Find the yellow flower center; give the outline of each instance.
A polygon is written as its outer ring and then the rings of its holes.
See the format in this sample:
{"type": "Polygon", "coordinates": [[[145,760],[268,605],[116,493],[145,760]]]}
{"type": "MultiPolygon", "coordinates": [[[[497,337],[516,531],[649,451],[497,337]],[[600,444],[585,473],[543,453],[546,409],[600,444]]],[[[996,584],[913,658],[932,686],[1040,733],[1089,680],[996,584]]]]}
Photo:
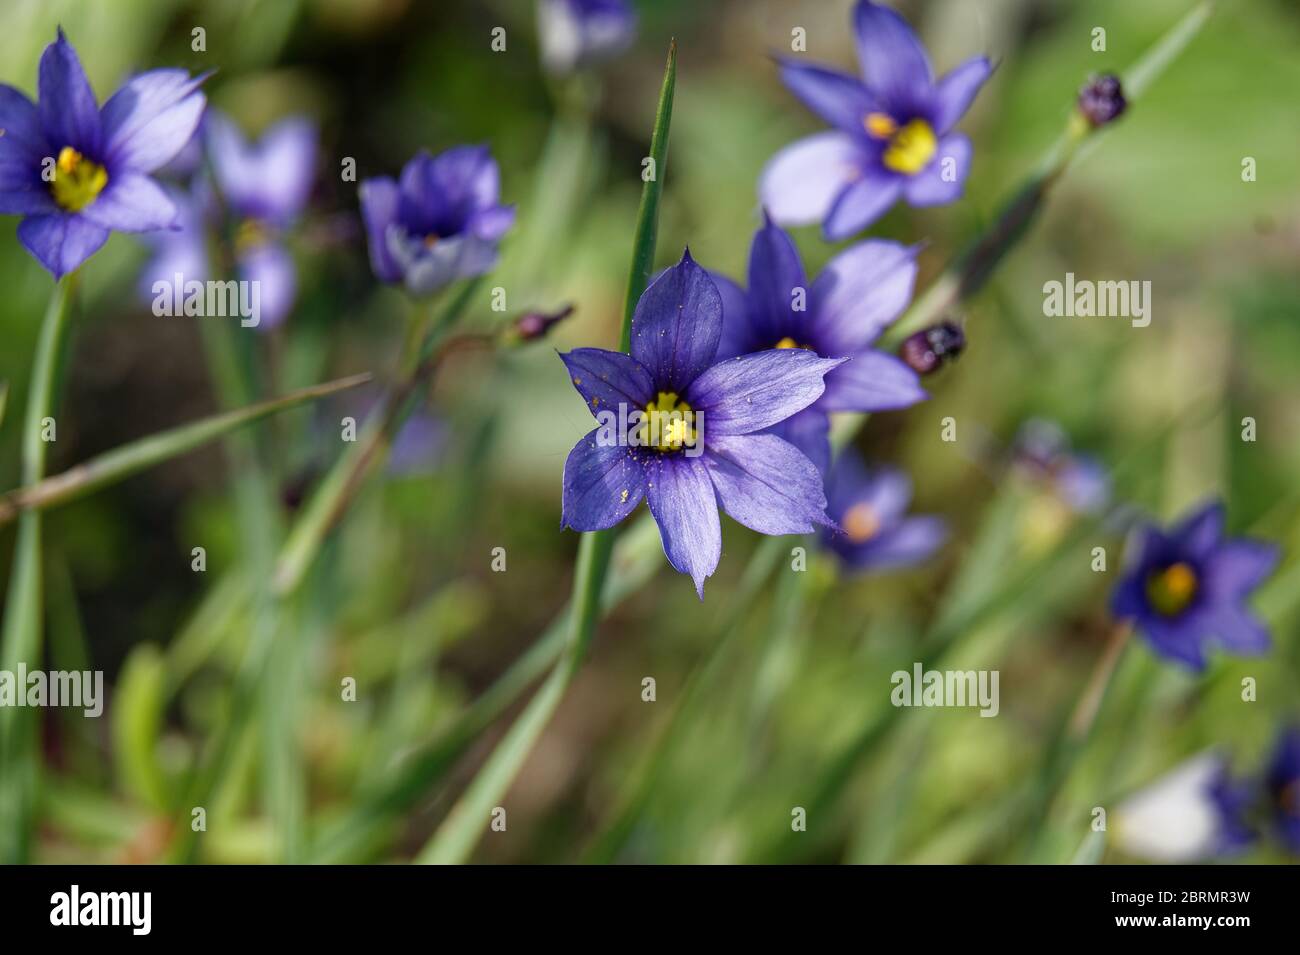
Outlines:
{"type": "Polygon", "coordinates": [[[1146,592],[1148,600],[1154,609],[1164,617],[1173,617],[1183,612],[1195,597],[1199,584],[1196,573],[1191,566],[1183,562],[1179,562],[1149,574],[1146,583],[1146,592]]]}
{"type": "Polygon", "coordinates": [[[879,532],[881,525],[879,517],[873,507],[867,502],[860,502],[850,507],[846,513],[841,523],[844,530],[850,541],[855,544],[863,544],[872,538],[879,532]]]}
{"type": "Polygon", "coordinates": [[[898,129],[897,124],[893,118],[887,114],[878,112],[871,112],[864,117],[863,125],[869,135],[877,139],[889,139],[898,129]]]}
{"type": "Polygon", "coordinates": [[[933,129],[924,119],[913,119],[900,128],[892,118],[880,113],[870,113],[864,119],[863,124],[868,134],[877,139],[886,140],[887,144],[882,154],[882,162],[889,169],[910,175],[920,172],[929,164],[937,149],[937,139],[933,129]]]}
{"type": "Polygon", "coordinates": [[[241,221],[237,227],[234,241],[237,251],[247,251],[258,247],[266,243],[268,239],[268,232],[264,225],[256,219],[246,219],[241,221]]]}
{"type": "Polygon", "coordinates": [[[50,187],[53,197],[59,206],[68,212],[77,212],[93,202],[108,183],[108,174],[104,167],[89,160],[70,146],[64,146],[57,157],[55,175],[50,187]]]}
{"type": "Polygon", "coordinates": [[[773,347],[777,349],[793,349],[797,348],[812,351],[811,346],[800,344],[792,337],[786,336],[776,343],[773,347]]]}
{"type": "Polygon", "coordinates": [[[682,400],[674,392],[659,392],[656,399],[646,406],[646,413],[638,429],[638,439],[641,446],[650,447],[661,452],[675,451],[688,446],[694,446],[696,441],[695,414],[688,403],[682,400]]]}

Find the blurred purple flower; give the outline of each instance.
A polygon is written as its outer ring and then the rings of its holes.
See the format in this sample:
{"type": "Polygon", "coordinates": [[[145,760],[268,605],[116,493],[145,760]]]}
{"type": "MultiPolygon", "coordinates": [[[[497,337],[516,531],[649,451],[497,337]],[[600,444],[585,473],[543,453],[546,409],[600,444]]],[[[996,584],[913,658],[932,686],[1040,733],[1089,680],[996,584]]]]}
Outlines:
{"type": "Polygon", "coordinates": [[[1272,819],[1279,838],[1289,853],[1300,855],[1300,726],[1291,726],[1281,730],[1265,774],[1265,788],[1271,805],[1272,819]]]}
{"type": "Polygon", "coordinates": [[[781,59],[781,78],[794,94],[836,129],[799,140],[774,155],[760,176],[760,199],[782,226],[821,222],[827,240],[839,240],[860,232],[886,212],[901,197],[914,207],[947,204],[961,197],[973,152],[968,137],[952,131],[993,69],[986,57],[971,58],[935,82],[927,53],[907,23],[891,9],[861,0],[853,12],[862,79],[822,67],[781,59]]]}
{"type": "Polygon", "coordinates": [[[1245,607],[1248,596],[1273,570],[1280,556],[1277,545],[1248,538],[1225,538],[1223,534],[1224,506],[1216,500],[1199,509],[1168,533],[1153,525],[1138,526],[1131,538],[1126,568],[1113,593],[1111,604],[1115,617],[1131,620],[1157,653],[1200,670],[1206,665],[1205,647],[1214,640],[1235,654],[1252,655],[1265,652],[1271,644],[1267,628],[1245,607]]]}
{"type": "Polygon", "coordinates": [[[1077,513],[1096,514],[1106,507],[1112,497],[1109,474],[1097,459],[1071,450],[1069,439],[1064,430],[1055,422],[1036,418],[1025,422],[1018,431],[1012,448],[1013,464],[1032,478],[1046,483],[1069,508],[1077,513]]]}
{"type": "Polygon", "coordinates": [[[149,175],[174,157],[184,147],[199,122],[206,101],[198,89],[203,80],[178,69],[159,69],[130,78],[100,109],[76,53],[60,27],[56,41],[46,47],[39,63],[37,105],[12,86],[0,86],[0,213],[25,216],[17,229],[21,244],[57,279],[78,267],[104,244],[110,232],[143,232],[174,227],[178,211],[163,189],[149,175]]]}
{"type": "Polygon", "coordinates": [[[877,571],[914,565],[928,560],[949,536],[945,522],[937,516],[906,516],[912,493],[910,478],[900,470],[885,468],[869,471],[857,455],[849,449],[837,460],[827,480],[828,514],[840,529],[823,528],[819,532],[822,541],[850,570],[877,571]]]}
{"type": "Polygon", "coordinates": [[[539,42],[543,66],[551,73],[566,73],[617,56],[634,41],[637,22],[636,14],[626,0],[539,0],[537,13],[539,42]]]}
{"type": "Polygon", "coordinates": [[[388,473],[393,476],[417,476],[432,473],[440,461],[447,438],[447,427],[443,421],[427,412],[416,410],[398,430],[391,447],[388,464],[388,473]]]}
{"type": "Polygon", "coordinates": [[[767,219],[752,239],[746,291],[721,274],[712,276],[723,299],[723,331],[718,360],[774,348],[807,350],[825,358],[853,358],[850,362],[827,375],[825,393],[811,406],[770,429],[800,449],[824,473],[830,462],[828,411],[879,411],[906,407],[928,397],[916,373],[898,358],[870,347],[884,329],[903,311],[910,299],[916,275],[915,249],[884,240],[870,240],[848,247],[833,258],[810,286],[796,247],[787,234],[767,219]]]}
{"type": "Polygon", "coordinates": [[[495,266],[498,242],[514,222],[515,207],[499,205],[499,170],[486,146],[462,146],[449,149],[435,157],[423,151],[407,163],[397,181],[387,177],[372,178],[361,184],[360,195],[372,266],[377,276],[385,282],[403,282],[413,294],[429,294],[456,279],[480,275],[495,266]]]}
{"type": "Polygon", "coordinates": [[[584,347],[561,355],[574,385],[601,424],[578,442],[565,461],[562,524],[582,532],[604,529],[624,520],[645,497],[660,531],[665,554],[675,570],[690,575],[702,600],[704,580],[714,572],[721,556],[719,505],[736,521],[760,533],[772,535],[807,533],[826,521],[822,477],[814,465],[791,444],[774,435],[759,433],[813,403],[824,392],[824,375],[843,361],[823,359],[803,349],[772,350],[715,361],[723,331],[723,301],[712,278],[685,252],[679,264],[661,274],[641,296],[632,317],[631,354],[584,347]]]}
{"type": "Polygon", "coordinates": [[[282,238],[298,220],[312,191],[318,148],[317,129],[303,117],[289,117],[269,129],[257,144],[247,142],[232,122],[215,110],[206,115],[200,137],[210,163],[211,179],[200,175],[188,194],[171,196],[179,209],[178,230],[151,237],[155,255],[144,271],[142,284],[149,295],[156,282],[174,283],[178,274],[183,282],[208,280],[213,270],[206,250],[207,229],[224,225],[233,235],[235,264],[239,280],[258,283],[260,295],[260,328],[270,329],[279,325],[293,308],[297,291],[297,274],[293,259],[282,238]]]}

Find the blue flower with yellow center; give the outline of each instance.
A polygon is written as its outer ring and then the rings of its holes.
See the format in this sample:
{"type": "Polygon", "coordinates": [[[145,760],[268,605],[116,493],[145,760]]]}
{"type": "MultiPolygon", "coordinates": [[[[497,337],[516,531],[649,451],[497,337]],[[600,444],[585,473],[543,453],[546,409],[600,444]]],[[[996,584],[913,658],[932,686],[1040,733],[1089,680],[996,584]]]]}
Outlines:
{"type": "Polygon", "coordinates": [[[666,556],[673,567],[691,577],[702,600],[704,580],[714,572],[722,554],[719,507],[744,526],[767,535],[807,533],[828,522],[821,473],[793,444],[765,431],[814,403],[823,394],[825,376],[845,360],[822,358],[804,348],[774,349],[720,360],[719,345],[723,335],[723,299],[712,277],[686,253],[678,265],[665,271],[643,292],[632,317],[630,354],[583,347],[561,355],[572,382],[600,426],[586,434],[569,453],[563,475],[563,525],[579,531],[597,531],[619,523],[645,500],[658,526],[666,556]]]}
{"type": "Polygon", "coordinates": [[[898,358],[872,347],[884,330],[900,315],[910,301],[917,271],[916,249],[885,240],[870,240],[850,245],[830,260],[816,278],[809,282],[797,249],[789,235],[766,218],[752,239],[746,289],[722,275],[712,275],[723,300],[723,334],[717,357],[722,358],[770,349],[802,349],[826,358],[853,359],[826,376],[826,390],[816,403],[771,429],[797,447],[825,472],[830,462],[829,413],[839,411],[874,412],[905,408],[928,397],[916,373],[898,358]]]}
{"type": "Polygon", "coordinates": [[[75,51],[60,29],[55,42],[46,47],[39,64],[37,104],[12,86],[0,86],[0,214],[22,215],[17,235],[24,246],[56,279],[78,267],[105,243],[111,231],[146,232],[176,227],[178,210],[165,191],[149,176],[178,154],[194,134],[206,104],[199,87],[203,80],[178,69],[153,70],[130,79],[100,107],[75,51]]]}
{"type": "Polygon", "coordinates": [[[795,142],[775,155],[763,171],[759,185],[760,199],[780,225],[801,225],[820,222],[827,240],[840,240],[864,230],[901,198],[916,207],[949,204],[961,196],[973,153],[969,139],[953,129],[993,70],[986,57],[971,58],[936,81],[926,51],[907,23],[896,12],[865,0],[855,6],[853,22],[861,65],[861,78],[786,58],[779,63],[783,81],[808,107],[836,128],[795,142]]]}
{"type": "Polygon", "coordinates": [[[1249,538],[1226,538],[1223,533],[1223,505],[1212,501],[1167,533],[1154,525],[1142,525],[1134,531],[1124,572],[1112,595],[1112,611],[1118,618],[1129,619],[1157,653],[1199,670],[1206,665],[1206,647],[1215,643],[1235,654],[1251,655],[1265,652],[1271,644],[1267,628],[1250,612],[1246,604],[1249,594],[1267,578],[1277,564],[1279,553],[1277,545],[1249,538]]]}

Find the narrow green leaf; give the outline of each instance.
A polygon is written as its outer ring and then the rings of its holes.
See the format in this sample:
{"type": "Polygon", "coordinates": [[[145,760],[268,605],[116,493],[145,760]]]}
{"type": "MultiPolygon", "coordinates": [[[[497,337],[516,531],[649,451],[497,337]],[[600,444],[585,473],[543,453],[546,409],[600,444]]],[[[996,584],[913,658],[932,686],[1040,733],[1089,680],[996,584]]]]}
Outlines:
{"type": "MultiPolygon", "coordinates": [[[[25,862],[30,850],[33,808],[39,768],[34,719],[27,708],[0,707],[0,863],[25,862]]],[[[20,520],[0,642],[0,669],[13,671],[21,664],[34,668],[39,666],[42,625],[41,515],[29,512],[20,520]]],[[[52,409],[56,370],[66,327],[73,278],[69,277],[56,284],[44,317],[35,353],[22,439],[22,480],[27,484],[37,483],[44,473],[47,446],[43,438],[43,421],[52,409]]]]}
{"type": "Polygon", "coordinates": [[[185,453],[238,429],[290,408],[370,382],[372,375],[360,374],[300,390],[283,397],[258,403],[243,409],[219,414],[141,439],[100,455],[57,475],[11,492],[0,498],[0,525],[12,521],[20,512],[41,510],[79,498],[185,453]]]}
{"type": "Polygon", "coordinates": [[[170,801],[164,775],[157,760],[158,746],[165,706],[165,674],[162,654],[154,644],[139,644],[129,655],[117,682],[111,724],[115,762],[123,789],[158,812],[167,811],[170,801]]]}

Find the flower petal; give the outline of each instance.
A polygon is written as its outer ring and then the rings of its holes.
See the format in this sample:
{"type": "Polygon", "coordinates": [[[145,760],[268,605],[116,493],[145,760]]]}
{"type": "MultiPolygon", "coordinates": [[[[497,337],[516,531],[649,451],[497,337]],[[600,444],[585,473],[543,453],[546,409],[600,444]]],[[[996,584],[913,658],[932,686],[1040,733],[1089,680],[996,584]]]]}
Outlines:
{"type": "Polygon", "coordinates": [[[125,167],[148,173],[156,170],[176,157],[192,138],[202,116],[207,99],[197,90],[207,76],[191,77],[187,71],[179,69],[160,69],[134,76],[109,98],[100,114],[103,129],[105,158],[113,167],[125,167]]]}
{"type": "Polygon", "coordinates": [[[1268,628],[1264,624],[1243,608],[1222,608],[1214,616],[1214,631],[1221,645],[1232,653],[1240,655],[1255,655],[1265,653],[1271,646],[1271,640],[1268,628]]]}
{"type": "Polygon", "coordinates": [[[256,284],[259,313],[257,327],[265,331],[279,326],[292,310],[295,303],[297,290],[297,273],[293,257],[285,247],[277,242],[264,242],[243,251],[239,258],[240,279],[256,284]]]}
{"type": "Polygon", "coordinates": [[[798,140],[779,151],[768,162],[759,177],[759,194],[761,202],[774,221],[784,226],[795,226],[822,222],[833,207],[835,200],[858,175],[865,162],[862,148],[850,135],[837,131],[827,131],[798,140]]]}
{"type": "Polygon", "coordinates": [[[1201,560],[1207,559],[1222,540],[1224,521],[1224,504],[1218,500],[1210,500],[1198,510],[1185,519],[1170,533],[1179,550],[1184,552],[1186,556],[1201,560]]]}
{"type": "Polygon", "coordinates": [[[398,282],[402,277],[401,267],[389,251],[386,237],[389,227],[396,225],[399,205],[399,193],[397,183],[387,176],[362,181],[359,191],[361,209],[367,236],[367,244],[372,268],[381,281],[398,282]]]}
{"type": "Polygon", "coordinates": [[[1280,550],[1275,543],[1243,538],[1228,540],[1216,550],[1203,569],[1206,578],[1205,584],[1216,598],[1231,601],[1241,600],[1257,587],[1272,573],[1280,558],[1280,550]]]}
{"type": "Polygon", "coordinates": [[[876,167],[866,166],[859,177],[844,188],[836,197],[823,223],[823,236],[828,241],[838,241],[858,233],[870,226],[896,202],[903,190],[903,177],[876,167]]]}
{"type": "Polygon", "coordinates": [[[810,344],[823,354],[836,356],[852,354],[866,348],[879,337],[880,333],[902,313],[911,299],[918,268],[916,259],[919,248],[884,240],[868,240],[848,247],[831,259],[813,283],[811,294],[810,344]]]}
{"type": "Polygon", "coordinates": [[[95,158],[101,154],[102,133],[101,122],[95,96],[74,49],[59,28],[57,40],[46,47],[40,60],[38,74],[38,108],[43,128],[51,149],[58,151],[68,145],[95,158]]]}
{"type": "Polygon", "coordinates": [[[738,284],[720,273],[710,270],[709,275],[718,291],[722,302],[723,326],[718,350],[714,361],[720,361],[753,351],[766,349],[769,343],[759,341],[752,322],[747,294],[738,284]]]}
{"type": "Polygon", "coordinates": [[[1206,663],[1204,635],[1197,629],[1182,621],[1168,621],[1149,613],[1137,619],[1137,628],[1155,652],[1166,658],[1182,663],[1195,670],[1204,670],[1206,663]]]}
{"type": "Polygon", "coordinates": [[[406,164],[400,178],[401,197],[399,215],[404,228],[420,235],[454,236],[464,230],[473,213],[496,205],[499,197],[499,169],[487,146],[457,146],[434,156],[422,152],[406,164]]]}
{"type": "Polygon", "coordinates": [[[858,78],[819,66],[803,64],[783,57],[779,62],[780,75],[783,82],[806,106],[823,119],[847,133],[860,135],[864,132],[863,121],[868,114],[881,109],[876,100],[858,78]]]}
{"type": "Polygon", "coordinates": [[[850,565],[858,569],[883,570],[913,566],[927,560],[941,547],[948,537],[947,523],[937,516],[924,515],[907,518],[884,531],[877,538],[842,552],[850,565]]]}
{"type": "Polygon", "coordinates": [[[57,279],[77,268],[104,244],[109,235],[109,230],[94,224],[79,215],[58,214],[33,216],[24,219],[18,226],[17,235],[24,247],[57,279]]]}
{"type": "Polygon", "coordinates": [[[748,297],[751,321],[756,338],[764,349],[774,347],[784,338],[791,337],[797,345],[807,344],[806,327],[808,283],[799,254],[788,234],[768,220],[756,232],[752,241],[748,269],[748,297]],[[796,310],[796,304],[802,305],[803,310],[796,310]]]}
{"type": "Polygon", "coordinates": [[[819,405],[824,411],[883,411],[908,407],[929,397],[916,373],[896,357],[875,350],[866,350],[853,355],[852,360],[826,377],[825,393],[819,405]]]}
{"type": "Polygon", "coordinates": [[[178,211],[170,197],[156,182],[146,175],[135,172],[118,172],[110,180],[106,188],[92,203],[81,211],[80,215],[88,221],[104,228],[122,232],[144,232],[171,228],[177,225],[178,211]]]}
{"type": "Polygon", "coordinates": [[[600,443],[598,428],[588,433],[574,446],[565,463],[563,481],[562,525],[578,531],[602,530],[618,523],[635,509],[646,492],[647,480],[645,469],[631,447],[600,443]]]}
{"type": "Polygon", "coordinates": [[[722,327],[722,301],[716,286],[706,271],[693,261],[687,249],[678,265],[668,269],[647,288],[636,305],[631,324],[631,354],[648,369],[657,389],[681,394],[714,360],[720,340],[722,327]]]}
{"type": "Polygon", "coordinates": [[[630,415],[633,410],[643,410],[655,397],[655,389],[650,374],[643,365],[630,355],[596,348],[580,348],[559,355],[567,368],[572,382],[585,401],[593,416],[607,409],[618,415],[620,406],[626,409],[625,414],[630,415]]]}
{"type": "Polygon", "coordinates": [[[223,194],[239,216],[267,221],[283,227],[293,222],[305,206],[312,190],[317,153],[317,131],[313,122],[301,117],[291,117],[272,126],[255,146],[247,143],[237,127],[223,115],[213,112],[206,119],[205,132],[214,171],[223,194]]]}
{"type": "Polygon", "coordinates": [[[914,206],[923,207],[945,204],[956,200],[963,194],[965,182],[969,174],[972,152],[970,140],[962,134],[951,134],[941,139],[934,157],[924,170],[905,180],[904,195],[908,203],[914,206]]]}
{"type": "Polygon", "coordinates": [[[721,555],[721,531],[716,495],[706,466],[700,457],[691,458],[681,454],[655,456],[647,462],[646,472],[647,484],[646,496],[652,514],[658,526],[666,557],[675,569],[690,576],[695,584],[698,596],[702,601],[704,580],[715,571],[721,555]]]}
{"type": "Polygon", "coordinates": [[[770,535],[809,533],[819,524],[827,524],[822,477],[817,467],[794,446],[772,433],[735,436],[717,436],[709,442],[704,458],[721,507],[736,521],[757,532],[770,535]]]}
{"type": "Polygon", "coordinates": [[[896,110],[905,113],[914,109],[920,97],[929,93],[933,80],[928,56],[918,37],[905,20],[893,10],[864,0],[859,0],[854,12],[854,25],[862,74],[868,88],[877,94],[896,110]]]}
{"type": "Polygon", "coordinates": [[[772,349],[733,358],[713,366],[697,378],[686,394],[686,400],[697,413],[697,427],[702,430],[707,448],[711,435],[747,434],[767,428],[809,406],[820,397],[825,389],[824,379],[827,373],[841,364],[846,359],[824,359],[805,349],[772,349]]]}
{"type": "Polygon", "coordinates": [[[41,160],[51,153],[51,149],[46,140],[38,109],[22,92],[7,84],[0,84],[0,129],[4,129],[4,135],[0,137],[0,163],[21,165],[38,172],[41,160]]]}
{"type": "Polygon", "coordinates": [[[831,451],[829,439],[830,420],[827,414],[815,406],[804,409],[766,429],[765,433],[776,435],[794,446],[815,465],[820,473],[825,474],[830,466],[831,451]]]}
{"type": "Polygon", "coordinates": [[[966,61],[944,75],[935,86],[933,110],[935,130],[941,136],[949,131],[967,111],[982,86],[992,74],[993,66],[988,57],[978,56],[966,61]]]}

